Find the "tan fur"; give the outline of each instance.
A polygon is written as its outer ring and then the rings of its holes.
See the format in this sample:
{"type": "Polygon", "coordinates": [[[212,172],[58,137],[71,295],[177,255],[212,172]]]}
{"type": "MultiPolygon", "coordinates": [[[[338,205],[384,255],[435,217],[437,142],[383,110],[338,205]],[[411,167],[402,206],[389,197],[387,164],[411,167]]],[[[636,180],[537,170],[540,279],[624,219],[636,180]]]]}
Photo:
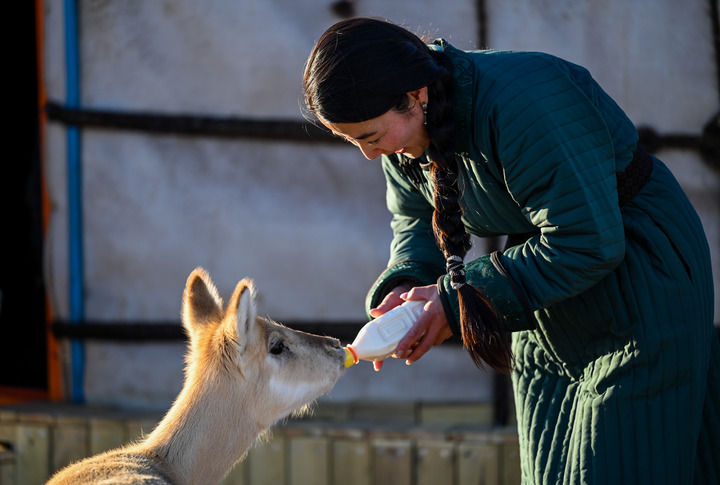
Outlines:
{"type": "Polygon", "coordinates": [[[224,313],[217,290],[204,270],[197,268],[188,278],[184,294],[182,316],[184,327],[189,337],[189,348],[186,358],[185,384],[170,410],[150,435],[141,442],[86,459],[59,471],[48,484],[211,484],[219,482],[237,460],[244,455],[257,436],[279,419],[304,406],[331,389],[344,370],[344,354],[337,340],[296,331],[256,315],[252,281],[245,279],[239,282],[224,313]]]}

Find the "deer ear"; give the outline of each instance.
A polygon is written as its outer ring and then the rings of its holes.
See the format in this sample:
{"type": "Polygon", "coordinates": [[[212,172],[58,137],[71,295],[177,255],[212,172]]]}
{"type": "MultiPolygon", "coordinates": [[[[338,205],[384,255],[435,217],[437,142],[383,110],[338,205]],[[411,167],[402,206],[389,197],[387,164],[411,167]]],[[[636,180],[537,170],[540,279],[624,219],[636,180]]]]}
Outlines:
{"type": "Polygon", "coordinates": [[[232,297],[228,306],[225,322],[228,327],[227,331],[231,333],[241,345],[243,345],[253,340],[255,329],[257,314],[255,302],[255,288],[252,280],[245,278],[237,284],[232,297]]]}
{"type": "Polygon", "coordinates": [[[206,271],[202,268],[198,266],[189,276],[187,280],[183,298],[182,317],[183,324],[187,332],[192,336],[195,330],[199,329],[212,322],[219,322],[222,318],[222,301],[215,286],[206,271]]]}

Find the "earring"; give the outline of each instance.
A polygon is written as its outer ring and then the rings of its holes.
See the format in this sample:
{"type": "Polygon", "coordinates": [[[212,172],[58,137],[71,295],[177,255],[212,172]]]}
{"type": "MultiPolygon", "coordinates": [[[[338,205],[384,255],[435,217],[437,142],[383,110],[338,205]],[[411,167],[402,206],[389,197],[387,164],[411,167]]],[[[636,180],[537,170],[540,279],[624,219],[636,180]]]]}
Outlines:
{"type": "Polygon", "coordinates": [[[423,123],[424,126],[427,126],[427,103],[422,103],[421,106],[423,113],[424,120],[423,123]]]}

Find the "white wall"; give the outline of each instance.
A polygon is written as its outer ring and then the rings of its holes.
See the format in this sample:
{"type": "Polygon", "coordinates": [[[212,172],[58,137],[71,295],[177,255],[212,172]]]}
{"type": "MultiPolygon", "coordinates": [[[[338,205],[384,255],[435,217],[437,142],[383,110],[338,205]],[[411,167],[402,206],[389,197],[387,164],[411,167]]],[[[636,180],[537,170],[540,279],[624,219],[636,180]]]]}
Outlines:
{"type": "MultiPolygon", "coordinates": [[[[86,318],[95,320],[177,320],[185,277],[198,264],[210,271],[225,298],[241,277],[253,276],[260,291],[260,310],[278,320],[362,320],[364,294],[387,260],[390,232],[384,202],[384,185],[377,161],[369,162],[350,146],[148,135],[141,133],[90,129],[83,131],[82,148],[85,233],[86,318]]],[[[301,120],[301,69],[315,39],[335,20],[327,2],[267,1],[129,0],[121,2],[80,1],[82,105],[89,108],[301,120]]],[[[669,1],[487,1],[488,43],[491,48],[546,50],[587,66],[638,124],[647,123],[662,132],[698,133],[718,107],[710,28],[703,0],[678,3],[669,1]]],[[[88,342],[85,389],[88,402],[162,408],[175,396],[182,378],[182,344],[115,344],[88,342]]],[[[390,400],[489,400],[489,375],[477,370],[459,348],[438,348],[409,369],[395,361],[377,376],[367,366],[353,368],[326,399],[341,401],[359,398],[390,400]]],[[[428,37],[443,36],[459,48],[478,48],[476,2],[467,0],[450,2],[357,0],[357,15],[386,17],[428,37]]],[[[68,317],[67,218],[64,126],[50,122],[46,132],[46,176],[53,209],[48,242],[48,283],[56,317],[68,317]]],[[[714,248],[718,241],[718,179],[692,151],[661,153],[699,207],[714,248]]],[[[46,0],[44,11],[45,37],[44,74],[49,100],[65,100],[62,2],[46,0]]]]}

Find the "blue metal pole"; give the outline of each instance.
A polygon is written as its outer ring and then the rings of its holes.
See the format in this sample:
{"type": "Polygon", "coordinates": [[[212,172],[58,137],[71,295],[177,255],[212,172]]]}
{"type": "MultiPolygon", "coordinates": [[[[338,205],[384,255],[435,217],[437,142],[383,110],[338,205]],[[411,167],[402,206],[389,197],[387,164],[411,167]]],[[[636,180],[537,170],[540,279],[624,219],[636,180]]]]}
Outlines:
{"type": "MultiPolygon", "coordinates": [[[[84,319],[84,290],[83,243],[83,223],[81,145],[80,132],[78,126],[67,126],[67,177],[68,205],[69,257],[69,280],[70,322],[81,323],[84,319]]],[[[77,0],[64,0],[66,73],[66,103],[68,107],[80,107],[79,46],[77,0]]],[[[73,402],[80,403],[84,401],[84,378],[85,356],[83,343],[78,340],[71,340],[71,371],[72,379],[71,392],[73,402]]]]}

